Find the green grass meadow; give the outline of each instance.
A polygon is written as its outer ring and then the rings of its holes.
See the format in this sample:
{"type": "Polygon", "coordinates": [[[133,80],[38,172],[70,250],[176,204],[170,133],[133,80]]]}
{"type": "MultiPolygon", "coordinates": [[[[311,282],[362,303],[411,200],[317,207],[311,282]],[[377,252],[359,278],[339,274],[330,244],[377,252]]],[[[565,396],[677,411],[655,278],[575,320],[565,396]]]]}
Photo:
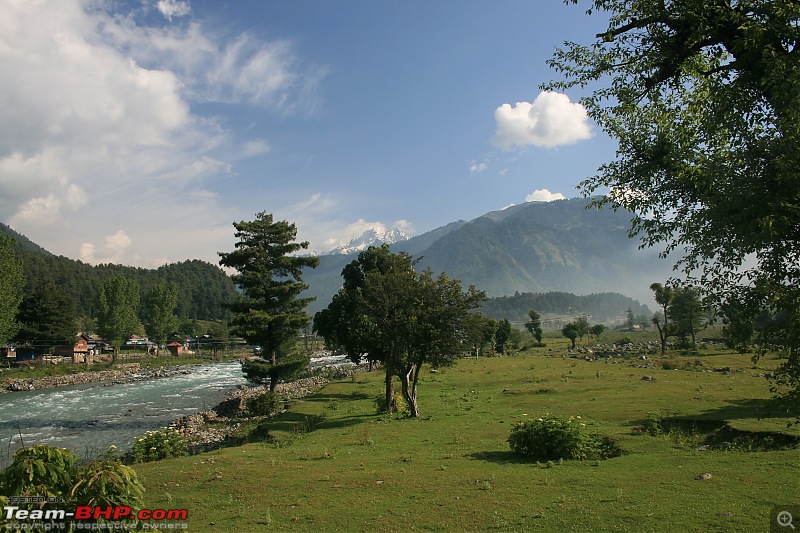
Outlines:
{"type": "Polygon", "coordinates": [[[777,360],[766,358],[754,367],[749,355],[721,352],[685,357],[687,361],[703,360],[701,370],[664,370],[562,357],[551,347],[509,357],[460,360],[455,366],[425,373],[418,389],[422,419],[391,418],[375,414],[375,397],[382,393],[383,375],[378,370],[329,384],[318,393],[292,402],[288,413],[265,422],[272,439],[182,458],[135,466],[146,488],[146,503],[149,508],[188,509],[190,531],[756,531],[770,531],[770,510],[776,505],[800,503],[800,449],[771,444],[770,434],[800,438],[798,427],[785,427],[792,418],[770,417],[768,381],[755,375],[775,367],[777,360]],[[624,455],[603,461],[531,462],[512,454],[506,441],[514,423],[545,414],[580,417],[592,431],[614,436],[624,455]],[[684,427],[653,436],[640,431],[648,412],[689,421],[684,427]],[[714,443],[703,452],[705,421],[727,421],[729,443],[714,443]],[[731,373],[701,371],[730,366],[731,373]],[[694,479],[707,472],[712,479],[694,479]]]}

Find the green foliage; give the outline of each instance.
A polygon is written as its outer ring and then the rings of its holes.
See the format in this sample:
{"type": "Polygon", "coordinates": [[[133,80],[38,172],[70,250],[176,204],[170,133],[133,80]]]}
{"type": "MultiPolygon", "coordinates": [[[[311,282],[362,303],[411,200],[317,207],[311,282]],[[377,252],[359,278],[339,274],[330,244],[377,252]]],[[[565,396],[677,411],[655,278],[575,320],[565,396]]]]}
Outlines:
{"type": "Polygon", "coordinates": [[[526,329],[533,335],[536,340],[538,345],[540,345],[543,337],[543,331],[542,326],[541,315],[537,311],[532,309],[528,312],[528,316],[530,321],[525,323],[526,329]]]}
{"type": "Polygon", "coordinates": [[[64,288],[49,280],[42,284],[32,289],[25,296],[19,310],[18,317],[21,327],[16,337],[19,342],[47,348],[51,351],[58,345],[72,345],[75,341],[76,332],[75,325],[75,301],[64,288]]]}
{"type": "Polygon", "coordinates": [[[123,464],[111,448],[102,459],[92,461],[78,469],[73,487],[70,492],[70,499],[83,505],[96,506],[126,506],[131,508],[134,512],[141,507],[143,498],[144,488],[140,482],[136,473],[132,468],[123,464]]]}
{"type": "Polygon", "coordinates": [[[246,404],[247,410],[251,416],[270,416],[276,413],[279,409],[281,405],[281,400],[279,396],[273,392],[267,391],[264,393],[249,399],[246,404]]]}
{"type": "MultiPolygon", "coordinates": [[[[796,406],[800,400],[800,240],[796,237],[800,221],[800,173],[800,72],[798,65],[800,5],[796,0],[755,0],[739,2],[593,0],[591,4],[609,23],[590,46],[568,43],[547,63],[566,78],[542,88],[561,91],[592,86],[593,92],[581,100],[590,118],[617,143],[616,159],[601,166],[597,174],[580,184],[585,195],[610,191],[593,202],[597,207],[606,206],[633,214],[629,235],[639,237],[643,246],[663,246],[662,256],[676,252],[676,267],[714,303],[746,302],[743,308],[753,320],[762,312],[785,318],[775,323],[769,341],[788,352],[780,372],[786,379],[776,384],[776,393],[796,406]]],[[[666,316],[659,328],[663,338],[668,334],[666,316]]]]}
{"type": "Polygon", "coordinates": [[[565,325],[562,329],[562,335],[570,340],[572,344],[572,348],[575,348],[576,340],[581,331],[581,327],[578,323],[572,322],[565,325]]]}
{"type": "Polygon", "coordinates": [[[512,328],[510,321],[506,319],[503,319],[498,322],[498,325],[495,334],[495,341],[497,348],[498,352],[502,354],[505,353],[505,345],[509,340],[511,336],[512,328]]]}
{"type": "MultiPolygon", "coordinates": [[[[121,462],[113,447],[100,458],[76,468],[77,456],[68,449],[50,447],[44,444],[37,444],[31,447],[21,449],[16,452],[12,463],[0,473],[0,493],[9,496],[34,496],[51,498],[60,509],[69,510],[74,509],[76,504],[95,506],[127,506],[135,511],[141,507],[144,489],[135,471],[121,462]]],[[[20,506],[27,509],[41,508],[39,503],[20,506]]]]}
{"type": "Polygon", "coordinates": [[[100,286],[97,301],[98,323],[98,331],[117,351],[138,329],[140,325],[137,312],[140,298],[139,287],[135,281],[120,276],[116,276],[109,279],[100,286]]]}
{"type": "Polygon", "coordinates": [[[305,308],[312,298],[300,298],[299,294],[307,288],[301,277],[303,268],[315,268],[319,263],[319,258],[295,254],[308,247],[308,242],[295,242],[297,230],[295,226],[285,221],[274,221],[271,214],[260,212],[253,221],[242,221],[234,224],[238,241],[233,252],[219,252],[221,265],[236,269],[238,273],[231,277],[242,292],[241,298],[229,306],[234,314],[232,325],[235,332],[245,338],[250,344],[262,347],[265,361],[253,367],[259,380],[269,375],[271,391],[275,388],[279,379],[290,376],[298,370],[296,360],[285,363],[281,360],[287,356],[285,347],[309,321],[305,308]]]}
{"type": "Polygon", "coordinates": [[[274,364],[272,361],[264,359],[251,359],[242,361],[242,370],[248,380],[253,383],[270,385],[270,389],[274,392],[275,386],[282,380],[292,379],[306,370],[310,362],[310,355],[298,352],[284,353],[279,357],[274,364]]]}
{"type": "Polygon", "coordinates": [[[188,440],[175,429],[168,428],[156,431],[149,431],[142,435],[134,439],[132,454],[133,460],[137,463],[151,462],[174,457],[180,457],[189,455],[188,440]]]}
{"type": "Polygon", "coordinates": [[[621,450],[608,438],[588,431],[584,422],[578,417],[565,418],[551,415],[546,415],[540,418],[528,420],[517,424],[512,428],[508,441],[512,451],[538,461],[550,461],[563,459],[594,460],[618,456],[621,450]]]}
{"type": "Polygon", "coordinates": [[[75,303],[75,314],[91,319],[95,317],[95,301],[100,285],[111,277],[120,276],[135,280],[140,286],[144,295],[160,280],[176,283],[179,287],[177,308],[175,314],[182,319],[213,320],[229,320],[230,313],[225,306],[237,298],[237,291],[230,277],[218,266],[199,260],[190,260],[164,265],[156,269],[146,269],[113,264],[103,264],[94,266],[62,256],[55,256],[0,223],[0,234],[5,234],[15,240],[16,252],[22,263],[26,293],[51,281],[63,289],[75,303]]]}
{"type": "Polygon", "coordinates": [[[387,414],[394,413],[399,418],[404,418],[409,416],[410,414],[409,408],[407,404],[404,400],[402,394],[396,392],[393,398],[393,404],[390,409],[387,409],[385,394],[381,393],[374,397],[375,414],[387,414]]]}
{"type": "Polygon", "coordinates": [[[570,314],[572,309],[580,309],[599,320],[604,318],[615,319],[626,309],[630,307],[638,314],[652,315],[651,311],[647,306],[619,293],[599,293],[584,295],[577,295],[572,293],[556,291],[548,292],[526,292],[492,298],[481,305],[482,312],[497,319],[506,318],[512,321],[525,321],[530,319],[530,311],[535,309],[538,314],[570,314]]]}
{"type": "Polygon", "coordinates": [[[0,282],[0,345],[4,344],[15,335],[19,328],[19,324],[16,319],[18,309],[23,297],[23,290],[24,276],[21,261],[17,258],[14,248],[14,242],[12,238],[0,233],[0,282]]]}
{"type": "Polygon", "coordinates": [[[486,346],[491,350],[494,346],[494,341],[497,328],[497,321],[489,317],[478,311],[470,314],[465,318],[466,340],[476,355],[484,355],[486,346]]]}
{"type": "Polygon", "coordinates": [[[20,449],[14,455],[13,462],[0,473],[0,493],[8,495],[15,495],[63,497],[68,496],[72,488],[76,473],[77,456],[70,450],[63,448],[55,448],[42,444],[37,444],[30,447],[20,449]]]}
{"type": "Polygon", "coordinates": [[[653,436],[661,434],[664,430],[663,422],[663,418],[661,414],[653,411],[646,412],[646,418],[643,427],[644,431],[653,436]]]}
{"type": "Polygon", "coordinates": [[[414,268],[418,261],[405,252],[391,253],[388,245],[369,247],[342,270],[344,283],[327,308],[315,316],[314,327],[326,340],[327,345],[344,348],[353,359],[366,352],[373,361],[381,361],[386,371],[384,404],[393,399],[393,376],[400,376],[404,397],[415,417],[420,416],[416,396],[420,369],[425,362],[435,367],[451,364],[455,358],[472,350],[481,335],[477,330],[485,325],[480,317],[472,316],[469,312],[485,299],[485,294],[473,287],[463,291],[459,280],[453,280],[443,273],[436,278],[428,268],[419,275],[414,268]]]}
{"type": "Polygon", "coordinates": [[[705,310],[701,301],[699,290],[691,286],[681,286],[675,288],[669,308],[669,314],[674,326],[675,334],[680,337],[684,345],[688,345],[688,338],[691,338],[691,349],[696,349],[696,333],[707,326],[707,318],[708,314],[705,310]]]}
{"type": "Polygon", "coordinates": [[[142,319],[147,335],[153,340],[166,343],[168,335],[176,332],[180,322],[174,313],[178,303],[178,287],[176,283],[160,279],[145,296],[142,307],[142,319]]]}

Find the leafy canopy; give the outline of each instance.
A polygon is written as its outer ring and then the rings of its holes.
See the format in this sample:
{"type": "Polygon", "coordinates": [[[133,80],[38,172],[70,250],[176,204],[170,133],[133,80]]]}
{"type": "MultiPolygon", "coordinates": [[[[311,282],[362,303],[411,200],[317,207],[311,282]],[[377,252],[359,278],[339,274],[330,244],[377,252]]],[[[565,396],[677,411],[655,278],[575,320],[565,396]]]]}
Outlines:
{"type": "Polygon", "coordinates": [[[676,265],[717,304],[736,299],[744,302],[751,318],[763,310],[782,318],[772,338],[790,354],[782,370],[790,388],[800,389],[800,204],[800,3],[795,0],[592,0],[589,9],[607,13],[610,22],[590,46],[567,42],[548,63],[564,77],[543,87],[550,90],[593,89],[581,101],[591,118],[619,144],[615,160],[600,166],[599,173],[580,184],[586,196],[606,192],[593,203],[627,209],[634,213],[629,235],[641,237],[642,246],[663,245],[663,255],[675,252],[680,256],[676,265]]]}
{"type": "Polygon", "coordinates": [[[417,387],[420,369],[424,363],[439,366],[449,364],[459,355],[469,351],[475,339],[473,330],[477,324],[468,312],[485,299],[485,294],[472,287],[463,292],[459,280],[452,280],[443,274],[435,278],[430,269],[419,274],[413,269],[418,261],[405,252],[392,253],[387,245],[368,248],[342,270],[343,285],[327,308],[317,313],[314,320],[314,327],[325,339],[329,346],[345,350],[354,360],[365,353],[373,361],[380,361],[384,366],[386,373],[385,399],[387,412],[391,412],[394,399],[393,376],[401,377],[402,391],[412,416],[419,416],[417,401],[417,387]]]}
{"type": "Polygon", "coordinates": [[[120,276],[115,276],[110,278],[100,286],[97,301],[97,319],[98,331],[116,351],[140,328],[140,324],[137,312],[140,300],[140,291],[138,283],[131,279],[120,276]]]}

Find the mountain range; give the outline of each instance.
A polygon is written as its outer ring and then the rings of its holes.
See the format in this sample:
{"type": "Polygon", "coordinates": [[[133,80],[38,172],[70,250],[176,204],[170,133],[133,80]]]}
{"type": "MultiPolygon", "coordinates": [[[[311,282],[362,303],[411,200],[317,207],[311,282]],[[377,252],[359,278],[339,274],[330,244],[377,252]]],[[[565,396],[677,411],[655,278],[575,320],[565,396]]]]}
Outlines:
{"type": "MultiPolygon", "coordinates": [[[[430,268],[435,274],[446,272],[449,277],[461,280],[464,286],[474,285],[492,297],[562,292],[583,295],[614,292],[635,299],[617,311],[623,315],[629,305],[635,308],[639,302],[655,308],[649,286],[654,282],[664,282],[672,275],[671,262],[660,258],[654,250],[639,250],[637,241],[628,238],[631,217],[623,211],[587,209],[588,199],[571,199],[549,202],[531,202],[488,213],[469,221],[460,220],[409,239],[397,228],[387,232],[375,228],[337,250],[319,256],[320,264],[316,269],[305,269],[303,278],[310,288],[302,295],[316,297],[307,310],[311,315],[326,307],[342,283],[341,272],[345,265],[356,259],[359,252],[371,245],[389,243],[392,251],[404,251],[420,259],[418,269],[430,268]]],[[[159,277],[174,281],[180,285],[179,314],[184,317],[210,320],[226,318],[225,304],[236,298],[236,290],[231,280],[218,266],[196,260],[162,266],[157,271],[109,264],[94,266],[52,254],[1,223],[0,232],[10,234],[17,241],[17,251],[23,260],[27,283],[31,285],[49,278],[75,295],[79,312],[90,316],[97,286],[110,275],[120,274],[137,279],[145,293],[159,277]]],[[[572,308],[589,305],[577,302],[572,308]]]]}
{"type": "Polygon", "coordinates": [[[409,239],[409,236],[404,233],[400,228],[396,227],[388,231],[383,228],[378,227],[374,227],[369,229],[347,243],[328,251],[325,255],[347,254],[358,253],[366,249],[371,246],[379,246],[383,244],[395,244],[409,239]]]}
{"type": "MultiPolygon", "coordinates": [[[[578,294],[617,292],[649,304],[653,300],[648,286],[654,282],[664,282],[672,273],[672,262],[659,258],[656,250],[638,249],[638,241],[629,238],[630,214],[620,210],[587,208],[590,200],[580,198],[546,202],[530,202],[491,212],[469,221],[460,220],[426,233],[390,245],[393,251],[404,251],[416,257],[422,257],[418,265],[421,269],[430,268],[436,273],[446,272],[451,278],[460,279],[464,286],[474,285],[492,297],[512,295],[516,293],[562,291],[578,294]]],[[[304,279],[310,288],[304,295],[317,297],[308,308],[311,313],[325,307],[341,285],[341,271],[345,265],[357,258],[355,253],[322,255],[317,269],[304,271],[304,279]]]]}

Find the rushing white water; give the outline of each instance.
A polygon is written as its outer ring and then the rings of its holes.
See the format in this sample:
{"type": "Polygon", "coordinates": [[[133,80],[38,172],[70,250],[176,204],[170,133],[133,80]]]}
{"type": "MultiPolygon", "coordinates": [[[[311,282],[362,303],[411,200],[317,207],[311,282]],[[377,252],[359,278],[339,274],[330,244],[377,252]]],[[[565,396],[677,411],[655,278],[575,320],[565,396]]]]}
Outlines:
{"type": "Polygon", "coordinates": [[[172,376],[118,384],[104,382],[37,391],[0,394],[0,465],[6,464],[17,449],[37,443],[69,448],[81,456],[91,456],[106,451],[112,443],[121,451],[129,450],[135,437],[145,432],[166,426],[173,420],[191,413],[210,409],[222,400],[231,389],[246,382],[238,362],[186,366],[172,376]]]}

